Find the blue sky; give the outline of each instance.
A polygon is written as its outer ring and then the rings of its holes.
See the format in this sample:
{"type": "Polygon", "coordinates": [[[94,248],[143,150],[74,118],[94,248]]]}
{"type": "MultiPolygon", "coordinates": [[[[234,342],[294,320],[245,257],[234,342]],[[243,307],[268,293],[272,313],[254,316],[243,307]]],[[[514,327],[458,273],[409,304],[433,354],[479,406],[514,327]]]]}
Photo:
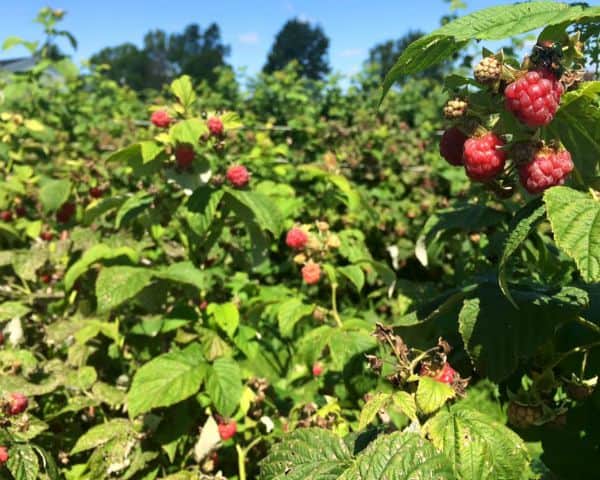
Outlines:
{"type": "MultiPolygon", "coordinates": [[[[369,48],[379,42],[398,37],[410,29],[433,30],[438,26],[439,18],[449,11],[449,5],[442,0],[187,0],[104,0],[100,1],[80,0],[57,0],[49,6],[66,10],[67,14],[62,23],[63,27],[75,35],[80,45],[75,55],[75,60],[83,60],[103,47],[130,41],[139,45],[149,29],[160,28],[169,32],[180,31],[189,23],[197,23],[203,27],[214,21],[219,24],[224,41],[232,47],[228,61],[236,67],[246,67],[249,74],[260,71],[276,33],[287,19],[295,17],[320,24],[330,39],[329,59],[334,71],[350,74],[358,70],[367,55],[369,48]]],[[[46,0],[0,0],[0,41],[9,36],[15,35],[30,40],[41,39],[40,26],[32,22],[38,10],[50,3],[46,0]]],[[[507,2],[496,0],[464,0],[470,11],[507,2]]],[[[0,58],[9,58],[24,54],[23,50],[15,49],[0,53],[0,58]]]]}

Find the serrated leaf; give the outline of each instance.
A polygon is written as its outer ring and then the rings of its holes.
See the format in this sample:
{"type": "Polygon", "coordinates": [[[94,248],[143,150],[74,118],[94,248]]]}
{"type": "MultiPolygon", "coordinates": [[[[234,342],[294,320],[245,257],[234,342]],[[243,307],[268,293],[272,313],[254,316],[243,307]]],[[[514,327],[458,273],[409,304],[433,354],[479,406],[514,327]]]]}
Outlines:
{"type": "Polygon", "coordinates": [[[132,298],[150,283],[153,275],[152,271],[147,269],[127,266],[102,267],[96,282],[96,294],[99,312],[107,312],[119,306],[124,302],[132,298]]]}
{"type": "Polygon", "coordinates": [[[206,364],[199,345],[194,343],[183,350],[160,355],[141,367],[134,376],[131,387],[127,395],[127,404],[130,417],[134,417],[142,413],[148,412],[154,408],[169,406],[184,400],[197,392],[206,374],[206,364]]]}
{"type": "Polygon", "coordinates": [[[68,200],[71,190],[71,182],[68,180],[58,180],[50,179],[43,183],[39,191],[39,196],[43,207],[46,212],[55,211],[68,200]]]}
{"type": "Polygon", "coordinates": [[[364,273],[360,267],[356,265],[347,265],[349,266],[338,267],[337,270],[351,282],[357,290],[358,293],[360,293],[364,285],[365,279],[364,273]]]}
{"type": "Polygon", "coordinates": [[[419,379],[416,395],[416,401],[419,408],[423,413],[428,414],[433,413],[444,405],[447,401],[455,396],[455,391],[450,385],[436,380],[430,377],[424,376],[419,379]]]}
{"type": "Polygon", "coordinates": [[[127,163],[139,163],[144,164],[153,160],[163,151],[163,147],[159,144],[153,141],[142,141],[122,149],[110,155],[107,159],[108,162],[117,161],[127,163]]]}
{"type": "Polygon", "coordinates": [[[379,411],[387,407],[392,400],[392,395],[388,393],[376,393],[363,407],[360,412],[358,429],[363,430],[374,420],[379,411]]]}
{"type": "Polygon", "coordinates": [[[223,198],[235,213],[245,219],[253,220],[264,229],[268,230],[277,237],[280,233],[282,228],[282,223],[281,216],[276,205],[265,195],[255,192],[231,189],[227,189],[227,195],[223,198]]]}
{"type": "Polygon", "coordinates": [[[277,313],[278,325],[281,335],[285,337],[289,337],[292,335],[295,325],[303,318],[312,314],[315,306],[304,304],[299,298],[292,298],[281,303],[277,313]]]}
{"type": "Polygon", "coordinates": [[[457,476],[465,480],[517,480],[530,478],[529,463],[529,456],[525,445],[519,436],[503,425],[489,417],[474,410],[462,408],[457,404],[448,411],[442,410],[424,425],[423,431],[432,441],[436,448],[444,453],[451,461],[457,476]]]}
{"type": "Polygon", "coordinates": [[[176,96],[178,100],[185,110],[189,109],[193,104],[196,99],[196,95],[193,89],[191,78],[187,75],[181,77],[174,80],[171,84],[170,88],[172,93],[176,96]]]}
{"type": "Polygon", "coordinates": [[[587,294],[582,290],[572,287],[566,287],[549,295],[539,291],[512,288],[512,296],[520,309],[516,309],[496,288],[486,286],[478,290],[476,298],[465,300],[459,316],[459,330],[466,349],[477,371],[494,381],[498,382],[509,376],[517,366],[520,359],[530,357],[539,346],[551,338],[557,325],[577,316],[585,309],[588,302],[587,294]]]}
{"type": "Polygon", "coordinates": [[[19,318],[27,314],[30,310],[30,308],[20,302],[14,301],[8,301],[0,304],[0,321],[9,320],[15,318],[19,318]]]}
{"type": "Polygon", "coordinates": [[[534,201],[525,206],[516,214],[509,227],[509,233],[505,242],[501,259],[500,259],[498,271],[499,284],[502,291],[513,304],[514,303],[507,284],[505,268],[509,258],[525,240],[533,228],[545,215],[545,207],[538,201],[534,201]]]}
{"type": "Polygon", "coordinates": [[[236,306],[231,303],[219,304],[211,303],[207,309],[207,313],[212,314],[218,326],[232,339],[239,325],[240,319],[239,312],[236,306]]]}
{"type": "Polygon", "coordinates": [[[232,415],[236,409],[242,396],[243,390],[241,371],[237,363],[233,359],[226,357],[220,357],[211,365],[206,382],[206,391],[220,414],[228,417],[232,415]]]}
{"type": "Polygon", "coordinates": [[[116,258],[120,256],[126,256],[134,263],[139,262],[139,256],[137,252],[131,248],[125,246],[116,248],[103,244],[98,244],[93,246],[82,255],[80,259],[73,263],[65,275],[64,280],[66,290],[70,290],[79,276],[86,272],[90,266],[100,260],[116,258]]]}
{"type": "MultiPolygon", "coordinates": [[[[344,326],[343,328],[337,328],[332,330],[328,336],[328,344],[332,358],[333,368],[342,370],[348,361],[354,356],[365,352],[375,347],[377,343],[372,334],[372,330],[344,326]]],[[[317,356],[321,352],[316,352],[317,356]]]]}
{"type": "Polygon", "coordinates": [[[13,444],[10,448],[9,455],[9,459],[6,466],[14,478],[14,480],[35,480],[38,478],[39,468],[38,458],[34,450],[30,445],[24,444],[13,444]]]}
{"type": "Polygon", "coordinates": [[[107,422],[95,426],[91,428],[77,439],[77,441],[71,451],[72,456],[77,453],[95,448],[117,437],[125,437],[134,433],[133,425],[129,420],[121,418],[116,418],[107,422]]]}
{"type": "Polygon", "coordinates": [[[417,407],[413,396],[407,392],[403,391],[398,391],[392,394],[392,405],[398,409],[402,413],[412,420],[417,420],[417,407]]]}
{"type": "Polygon", "coordinates": [[[546,191],[544,195],[544,201],[546,205],[549,220],[551,224],[557,246],[569,256],[574,259],[585,282],[600,282],[600,200],[586,193],[580,192],[567,187],[555,187],[546,191]]]}
{"type": "Polygon", "coordinates": [[[199,141],[200,137],[209,132],[208,129],[204,121],[194,118],[177,122],[177,123],[170,128],[169,134],[174,142],[183,144],[196,145],[199,141]]]}
{"type": "Polygon", "coordinates": [[[192,285],[201,290],[207,287],[207,278],[205,273],[194,266],[192,262],[188,261],[184,261],[182,262],[174,263],[158,271],[155,271],[154,276],[164,279],[186,284],[192,285]]]}
{"type": "Polygon", "coordinates": [[[137,215],[147,208],[152,203],[153,197],[144,192],[139,192],[130,197],[122,204],[117,213],[115,220],[115,228],[120,228],[123,222],[137,215]]]}

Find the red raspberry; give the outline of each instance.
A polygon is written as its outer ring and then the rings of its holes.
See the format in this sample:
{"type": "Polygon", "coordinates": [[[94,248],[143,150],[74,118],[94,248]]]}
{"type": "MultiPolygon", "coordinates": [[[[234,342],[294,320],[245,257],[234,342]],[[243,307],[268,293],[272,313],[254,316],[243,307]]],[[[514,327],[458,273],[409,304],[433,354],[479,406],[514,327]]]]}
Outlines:
{"type": "Polygon", "coordinates": [[[5,222],[11,222],[13,217],[12,218],[12,213],[10,210],[6,210],[1,212],[0,213],[0,219],[5,222]]]}
{"type": "Polygon", "coordinates": [[[53,232],[47,230],[40,232],[40,238],[45,241],[50,241],[52,240],[54,235],[53,232]]]}
{"type": "Polygon", "coordinates": [[[68,223],[72,217],[75,213],[76,209],[76,205],[72,202],[65,202],[56,213],[56,218],[59,223],[68,223]]]}
{"type": "Polygon", "coordinates": [[[308,241],[308,235],[305,231],[297,227],[295,227],[288,231],[286,238],[286,245],[291,248],[297,250],[302,250],[306,245],[308,241]]]}
{"type": "Polygon", "coordinates": [[[248,184],[250,177],[248,170],[242,165],[236,165],[230,167],[227,171],[226,176],[228,180],[234,187],[238,188],[242,188],[248,184]]]}
{"type": "Polygon", "coordinates": [[[178,145],[175,151],[176,163],[179,168],[186,169],[190,167],[195,157],[195,152],[192,146],[188,145],[178,145]]]}
{"type": "Polygon", "coordinates": [[[17,415],[23,412],[27,409],[28,403],[28,398],[24,395],[20,393],[15,392],[10,395],[8,410],[9,415],[17,415]]]}
{"type": "Polygon", "coordinates": [[[449,363],[445,363],[443,367],[434,377],[434,379],[440,382],[448,384],[452,384],[457,373],[450,365],[449,363]]]}
{"type": "Polygon", "coordinates": [[[533,128],[549,124],[552,120],[558,108],[563,90],[562,86],[553,73],[543,70],[530,71],[524,76],[508,85],[505,90],[505,102],[506,108],[510,111],[523,123],[533,128]]]}
{"type": "Polygon", "coordinates": [[[222,423],[218,424],[218,428],[219,434],[222,440],[225,441],[231,438],[236,434],[237,430],[237,424],[235,420],[232,420],[227,423],[222,423]]]}
{"type": "Polygon", "coordinates": [[[102,197],[102,196],[104,192],[100,187],[96,186],[89,189],[89,193],[91,197],[96,199],[102,197]]]}
{"type": "Polygon", "coordinates": [[[22,205],[18,205],[15,207],[15,211],[18,217],[22,217],[26,216],[27,212],[25,207],[22,205]]]}
{"type": "Polygon", "coordinates": [[[317,362],[313,364],[312,368],[312,372],[313,376],[321,376],[324,370],[322,364],[318,362],[317,362]]]}
{"type": "Polygon", "coordinates": [[[166,110],[158,110],[153,112],[151,116],[151,121],[156,127],[163,128],[168,128],[172,121],[172,119],[169,114],[166,110]]]}
{"type": "Polygon", "coordinates": [[[306,284],[311,285],[318,283],[320,279],[321,274],[321,270],[319,264],[309,261],[302,269],[301,271],[303,279],[306,284]]]}
{"type": "Polygon", "coordinates": [[[493,133],[490,132],[480,137],[473,137],[468,139],[464,145],[464,150],[463,159],[467,175],[473,180],[484,182],[490,180],[500,173],[504,167],[506,155],[505,151],[498,148],[505,145],[502,140],[493,133]]]}
{"type": "Polygon", "coordinates": [[[224,126],[222,121],[220,118],[216,117],[212,116],[214,117],[210,117],[207,121],[207,126],[212,136],[220,136],[222,135],[224,130],[224,126]]]}
{"type": "Polygon", "coordinates": [[[9,455],[8,450],[5,446],[0,446],[0,465],[2,465],[6,463],[9,459],[9,455]]]}
{"type": "Polygon", "coordinates": [[[531,194],[538,194],[551,187],[563,184],[565,180],[574,168],[570,153],[563,149],[555,150],[547,148],[542,148],[534,154],[533,159],[529,162],[520,166],[519,169],[520,181],[524,188],[531,194]]]}
{"type": "Polygon", "coordinates": [[[458,127],[452,127],[445,131],[441,139],[439,147],[440,154],[449,164],[457,166],[463,164],[463,154],[464,144],[468,138],[458,127]]]}

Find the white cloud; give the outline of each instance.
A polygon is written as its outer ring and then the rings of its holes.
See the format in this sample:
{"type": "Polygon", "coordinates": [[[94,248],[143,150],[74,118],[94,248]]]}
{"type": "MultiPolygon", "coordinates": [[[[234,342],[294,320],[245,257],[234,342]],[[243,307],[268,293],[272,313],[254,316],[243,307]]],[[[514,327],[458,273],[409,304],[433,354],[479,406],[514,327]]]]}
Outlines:
{"type": "Polygon", "coordinates": [[[350,48],[344,50],[340,52],[340,56],[343,57],[354,57],[361,56],[365,54],[365,50],[362,48],[350,48]]]}
{"type": "Polygon", "coordinates": [[[238,38],[239,42],[243,44],[250,45],[254,45],[259,43],[259,37],[258,33],[254,32],[250,32],[239,35],[238,38]]]}

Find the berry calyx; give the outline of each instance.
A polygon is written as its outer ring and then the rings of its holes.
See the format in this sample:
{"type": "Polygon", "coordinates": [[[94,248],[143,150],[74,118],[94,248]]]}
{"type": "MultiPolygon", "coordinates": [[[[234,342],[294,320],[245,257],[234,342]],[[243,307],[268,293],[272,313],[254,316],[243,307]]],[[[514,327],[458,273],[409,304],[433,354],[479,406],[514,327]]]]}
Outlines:
{"type": "Polygon", "coordinates": [[[13,217],[12,214],[13,213],[9,210],[5,210],[1,212],[0,213],[0,219],[5,222],[11,222],[13,217]]]}
{"type": "Polygon", "coordinates": [[[466,113],[468,106],[467,102],[459,98],[457,98],[447,102],[443,109],[444,116],[449,119],[454,119],[462,117],[466,113]]]}
{"type": "Polygon", "coordinates": [[[476,66],[474,70],[474,74],[475,78],[478,82],[486,84],[493,83],[499,80],[502,72],[502,66],[499,60],[494,57],[487,57],[482,59],[480,63],[476,66]]]}
{"type": "Polygon", "coordinates": [[[97,186],[96,186],[89,189],[89,193],[91,197],[96,199],[102,197],[104,193],[104,190],[97,186]]]}
{"type": "Polygon", "coordinates": [[[207,119],[207,126],[211,135],[216,136],[220,136],[223,134],[224,130],[224,126],[222,120],[219,118],[214,116],[207,119]]]}
{"type": "Polygon", "coordinates": [[[195,152],[192,146],[188,145],[178,145],[175,150],[175,154],[176,162],[177,166],[182,169],[186,169],[190,167],[195,157],[195,152]]]}
{"type": "Polygon", "coordinates": [[[301,271],[304,282],[309,285],[313,285],[319,282],[321,273],[320,265],[310,260],[302,269],[301,271]]]}
{"type": "Polygon", "coordinates": [[[228,422],[218,423],[218,429],[221,440],[225,441],[231,438],[236,434],[237,430],[237,424],[235,420],[231,420],[228,422]]]}
{"type": "Polygon", "coordinates": [[[56,218],[59,223],[68,223],[72,217],[75,213],[76,209],[76,205],[72,202],[65,202],[59,209],[56,214],[56,218]]]}
{"type": "Polygon", "coordinates": [[[230,166],[226,174],[227,179],[234,187],[238,188],[242,188],[248,184],[250,177],[248,170],[244,166],[240,165],[230,166]]]}
{"type": "Polygon", "coordinates": [[[534,128],[549,124],[553,119],[558,108],[563,91],[563,87],[552,72],[545,70],[533,70],[508,85],[505,90],[505,106],[510,111],[523,123],[528,126],[534,128]]]}
{"type": "Polygon", "coordinates": [[[458,166],[463,164],[463,156],[464,144],[468,138],[458,127],[452,127],[445,131],[440,141],[439,150],[442,157],[451,165],[458,166]]]}
{"type": "Polygon", "coordinates": [[[564,184],[566,179],[573,169],[574,165],[570,153],[564,149],[558,149],[542,148],[536,152],[530,162],[523,164],[519,167],[519,175],[522,186],[531,194],[538,194],[551,187],[564,184]]]}
{"type": "Polygon", "coordinates": [[[321,363],[317,362],[315,362],[312,367],[312,375],[316,377],[322,375],[324,369],[321,363]]]}
{"type": "Polygon", "coordinates": [[[153,112],[151,116],[151,120],[152,124],[159,128],[168,128],[172,121],[172,119],[169,114],[166,110],[158,110],[153,112]]]}
{"type": "Polygon", "coordinates": [[[308,241],[308,234],[302,229],[298,227],[295,227],[288,231],[286,238],[286,245],[291,248],[295,250],[302,250],[306,245],[308,241]]]}
{"type": "Polygon", "coordinates": [[[17,415],[23,412],[27,409],[28,403],[28,398],[21,393],[15,392],[10,395],[8,410],[9,415],[17,415]]]}
{"type": "Polygon", "coordinates": [[[503,170],[506,158],[506,152],[500,148],[504,146],[504,142],[492,132],[489,132],[482,136],[469,138],[464,145],[463,160],[467,176],[474,181],[486,182],[494,178],[503,170]]]}
{"type": "Polygon", "coordinates": [[[0,446],[0,465],[4,465],[9,459],[9,455],[7,447],[4,446],[0,446]]]}

